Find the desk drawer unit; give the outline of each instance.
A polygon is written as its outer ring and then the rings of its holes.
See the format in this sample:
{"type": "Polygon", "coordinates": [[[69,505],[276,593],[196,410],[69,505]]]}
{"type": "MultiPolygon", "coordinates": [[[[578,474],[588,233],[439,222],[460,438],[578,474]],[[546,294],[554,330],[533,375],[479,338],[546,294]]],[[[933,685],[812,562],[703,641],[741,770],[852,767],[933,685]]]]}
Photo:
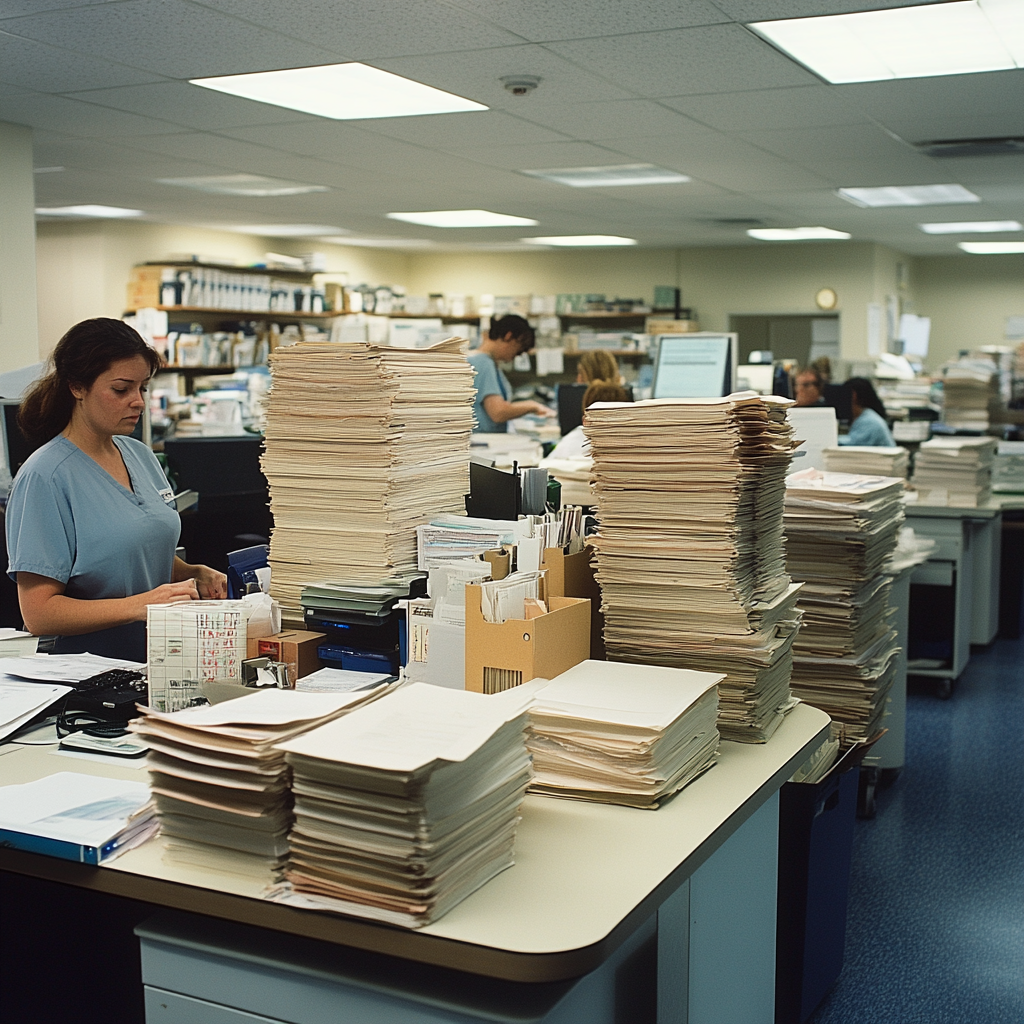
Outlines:
{"type": "Polygon", "coordinates": [[[958,561],[964,552],[964,526],[959,518],[948,519],[908,517],[908,525],[912,526],[916,534],[936,541],[937,545],[928,560],[958,561]]]}

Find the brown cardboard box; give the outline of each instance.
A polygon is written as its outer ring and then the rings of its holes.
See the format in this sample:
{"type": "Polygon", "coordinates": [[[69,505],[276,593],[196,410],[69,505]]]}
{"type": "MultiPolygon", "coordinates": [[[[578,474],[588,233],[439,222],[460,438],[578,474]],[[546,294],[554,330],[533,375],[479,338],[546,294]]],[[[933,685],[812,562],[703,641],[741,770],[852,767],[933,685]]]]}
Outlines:
{"type": "Polygon", "coordinates": [[[529,620],[510,620],[503,623],[485,622],[481,611],[481,593],[479,585],[466,585],[466,624],[465,689],[492,694],[537,677],[551,678],[588,659],[590,651],[590,600],[553,596],[548,599],[548,613],[529,620]]]}
{"type": "Polygon", "coordinates": [[[648,317],[645,326],[645,333],[656,335],[673,335],[677,334],[699,332],[699,323],[695,320],[678,320],[655,317],[648,317]]]}
{"type": "Polygon", "coordinates": [[[590,659],[595,660],[606,660],[603,632],[604,619],[601,610],[601,592],[594,573],[595,550],[589,545],[574,555],[566,555],[558,548],[545,548],[540,568],[547,571],[547,593],[552,596],[586,598],[591,601],[591,620],[590,659]]]}
{"type": "Polygon", "coordinates": [[[164,267],[145,265],[132,268],[127,286],[126,301],[126,309],[133,310],[160,305],[160,298],[162,274],[164,267]]]}
{"type": "Polygon", "coordinates": [[[318,644],[324,639],[324,634],[298,630],[284,630],[274,635],[256,638],[247,638],[247,658],[268,657],[275,661],[288,663],[289,667],[289,679],[293,688],[296,680],[318,670],[321,666],[317,651],[318,644]]]}

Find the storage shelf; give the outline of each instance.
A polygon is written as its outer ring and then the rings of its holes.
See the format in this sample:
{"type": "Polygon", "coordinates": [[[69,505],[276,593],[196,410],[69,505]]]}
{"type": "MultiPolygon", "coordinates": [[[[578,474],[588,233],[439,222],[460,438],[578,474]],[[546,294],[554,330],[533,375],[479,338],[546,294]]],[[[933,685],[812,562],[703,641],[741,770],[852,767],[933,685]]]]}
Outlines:
{"type": "MultiPolygon", "coordinates": [[[[333,312],[315,313],[309,313],[289,311],[264,311],[225,309],[210,307],[161,306],[151,307],[170,313],[182,313],[208,315],[219,315],[230,318],[247,319],[299,318],[319,319],[335,317],[343,314],[333,312]]],[[[133,315],[137,310],[127,310],[126,315],[133,315]]]]}
{"type": "Polygon", "coordinates": [[[195,261],[153,260],[141,265],[160,267],[172,267],[178,269],[209,269],[232,273],[245,273],[263,276],[285,277],[304,280],[308,282],[316,272],[287,268],[270,268],[263,266],[247,266],[231,264],[208,263],[195,261]]]}

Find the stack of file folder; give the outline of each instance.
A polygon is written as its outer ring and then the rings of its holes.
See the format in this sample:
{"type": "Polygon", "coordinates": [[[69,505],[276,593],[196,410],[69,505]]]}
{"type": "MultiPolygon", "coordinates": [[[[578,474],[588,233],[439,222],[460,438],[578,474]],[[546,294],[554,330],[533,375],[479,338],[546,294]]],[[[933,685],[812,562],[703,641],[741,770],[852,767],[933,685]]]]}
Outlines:
{"type": "Polygon", "coordinates": [[[441,512],[463,513],[469,484],[469,450],[474,393],[473,372],[463,353],[464,341],[452,339],[421,350],[403,350],[358,343],[336,344],[304,343],[276,349],[270,359],[273,382],[268,402],[265,449],[261,464],[269,483],[275,527],[270,544],[271,593],[281,604],[283,618],[290,624],[301,622],[300,596],[303,586],[320,580],[374,586],[402,580],[417,570],[416,526],[441,512]]]}
{"type": "Polygon", "coordinates": [[[788,477],[786,499],[787,564],[791,576],[804,584],[798,600],[804,619],[794,647],[793,694],[826,712],[842,727],[839,739],[844,747],[874,735],[881,728],[887,696],[895,677],[897,646],[889,600],[892,578],[885,573],[903,522],[903,479],[805,470],[788,477]]]}
{"type": "Polygon", "coordinates": [[[653,809],[714,765],[720,737],[716,725],[718,706],[717,686],[723,675],[646,665],[587,660],[553,679],[539,692],[530,710],[529,750],[533,756],[534,779],[529,791],[542,794],[653,809]]]}
{"type": "Polygon", "coordinates": [[[998,422],[1002,406],[997,367],[987,359],[963,359],[944,368],[943,375],[943,422],[951,428],[969,430],[986,431],[992,423],[998,422]]]}
{"type": "Polygon", "coordinates": [[[168,838],[167,849],[170,859],[220,866],[224,850],[261,859],[264,867],[280,868],[287,850],[287,834],[292,822],[289,774],[283,753],[274,746],[379,696],[387,687],[377,686],[371,689],[344,693],[318,693],[267,688],[219,704],[188,708],[174,712],[147,711],[129,726],[148,743],[147,767],[163,834],[168,838]]]}
{"type": "Polygon", "coordinates": [[[888,447],[878,446],[851,446],[826,447],[823,451],[826,471],[905,478],[908,474],[909,462],[909,450],[899,446],[888,447]]]}
{"type": "Polygon", "coordinates": [[[594,486],[600,529],[594,542],[605,623],[605,641],[609,659],[723,673],[728,677],[719,686],[719,731],[726,738],[761,743],[775,731],[790,703],[791,646],[799,621],[796,587],[786,573],[782,521],[786,477],[796,443],[785,413],[789,400],[743,393],[721,399],[669,399],[626,404],[598,402],[587,410],[584,427],[594,458],[594,486]]]}
{"type": "Polygon", "coordinates": [[[922,443],[916,455],[912,482],[918,493],[918,499],[921,504],[963,507],[978,507],[987,503],[992,494],[992,470],[999,441],[990,437],[940,437],[922,443]]]}
{"type": "Polygon", "coordinates": [[[295,821],[284,882],[271,897],[295,906],[340,912],[407,927],[419,927],[439,917],[511,864],[519,810],[531,774],[525,743],[526,709],[535,687],[524,686],[493,697],[418,683],[400,688],[382,700],[282,745],[294,775],[295,821]]]}

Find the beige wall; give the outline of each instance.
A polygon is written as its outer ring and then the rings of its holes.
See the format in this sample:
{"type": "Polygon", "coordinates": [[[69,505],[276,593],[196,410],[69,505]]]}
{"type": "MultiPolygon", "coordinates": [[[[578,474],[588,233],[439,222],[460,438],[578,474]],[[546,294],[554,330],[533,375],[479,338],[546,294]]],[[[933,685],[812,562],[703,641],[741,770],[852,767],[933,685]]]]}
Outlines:
{"type": "Polygon", "coordinates": [[[982,345],[1019,344],[1005,338],[1006,319],[1010,316],[1024,316],[1024,255],[965,255],[958,256],[917,258],[913,264],[915,312],[932,320],[928,365],[935,370],[946,360],[955,358],[960,350],[975,348],[982,345]]]}
{"type": "Polygon", "coordinates": [[[32,129],[0,121],[0,372],[17,369],[39,361],[39,345],[36,304],[34,213],[34,190],[32,152],[32,129]]]}

